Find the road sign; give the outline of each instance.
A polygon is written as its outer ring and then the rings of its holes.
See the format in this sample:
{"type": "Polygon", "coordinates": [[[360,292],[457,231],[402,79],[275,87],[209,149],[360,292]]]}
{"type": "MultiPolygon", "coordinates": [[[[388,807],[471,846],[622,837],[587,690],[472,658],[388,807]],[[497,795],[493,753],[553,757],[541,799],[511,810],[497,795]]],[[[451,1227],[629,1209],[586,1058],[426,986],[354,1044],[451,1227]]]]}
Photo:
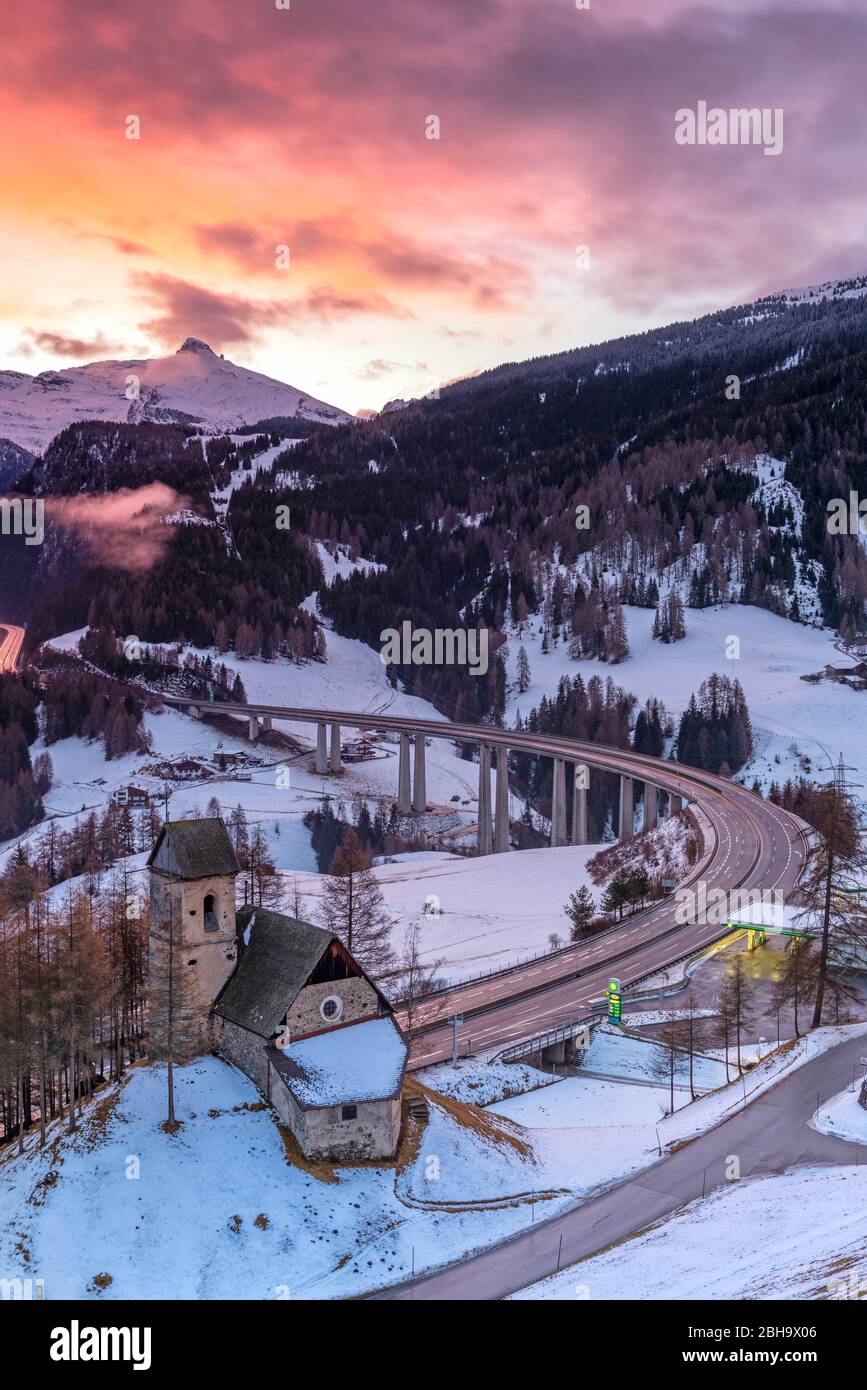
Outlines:
{"type": "Polygon", "coordinates": [[[621,1023],[622,1014],[622,1004],[621,981],[616,978],[610,978],[608,987],[605,992],[608,998],[608,1018],[609,1022],[621,1023]]]}

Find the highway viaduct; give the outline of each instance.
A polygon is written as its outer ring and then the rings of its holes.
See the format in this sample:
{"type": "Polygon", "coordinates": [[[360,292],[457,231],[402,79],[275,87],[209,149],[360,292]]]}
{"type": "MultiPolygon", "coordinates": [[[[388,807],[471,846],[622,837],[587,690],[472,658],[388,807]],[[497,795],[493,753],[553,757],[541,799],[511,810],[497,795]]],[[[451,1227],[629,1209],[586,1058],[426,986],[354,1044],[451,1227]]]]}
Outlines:
{"type": "MultiPolygon", "coordinates": [[[[251,740],[278,721],[316,725],[314,766],[320,773],[340,770],[341,728],[394,732],[400,737],[397,803],[403,813],[426,808],[425,740],[432,737],[479,746],[478,851],[483,854],[508,851],[508,754],[510,750],[553,758],[554,774],[551,844],[566,845],[566,768],[575,768],[571,843],[586,843],[588,768],[620,777],[619,838],[632,835],[637,783],[644,786],[642,823],[645,829],[656,824],[661,793],[671,816],[688,804],[702,844],[698,860],[681,887],[701,879],[712,889],[791,893],[798,883],[807,851],[809,828],[797,817],[726,778],[642,754],[564,737],[366,711],[340,711],[255,703],[239,704],[165,695],[162,700],[197,717],[220,714],[244,718],[251,740]],[[494,807],[489,804],[492,758],[496,760],[494,807]]],[[[678,918],[676,899],[669,896],[607,931],[541,958],[448,989],[423,1002],[414,1021],[421,1034],[413,1042],[412,1065],[418,1068],[452,1055],[451,1016],[462,1014],[462,1047],[487,1053],[586,1017],[591,1000],[599,999],[614,965],[625,987],[717,941],[727,930],[719,921],[682,923],[678,918]]]]}

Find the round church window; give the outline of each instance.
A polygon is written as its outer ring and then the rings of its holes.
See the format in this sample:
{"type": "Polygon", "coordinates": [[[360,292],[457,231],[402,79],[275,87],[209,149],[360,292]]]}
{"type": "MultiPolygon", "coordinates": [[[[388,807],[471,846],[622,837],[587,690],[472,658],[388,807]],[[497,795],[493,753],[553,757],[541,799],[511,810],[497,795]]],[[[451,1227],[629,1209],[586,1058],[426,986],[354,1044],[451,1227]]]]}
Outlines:
{"type": "Polygon", "coordinates": [[[343,1010],[342,1000],[337,996],[328,996],[322,1002],[320,1008],[320,1013],[324,1020],[329,1021],[335,1021],[340,1018],[343,1010]]]}

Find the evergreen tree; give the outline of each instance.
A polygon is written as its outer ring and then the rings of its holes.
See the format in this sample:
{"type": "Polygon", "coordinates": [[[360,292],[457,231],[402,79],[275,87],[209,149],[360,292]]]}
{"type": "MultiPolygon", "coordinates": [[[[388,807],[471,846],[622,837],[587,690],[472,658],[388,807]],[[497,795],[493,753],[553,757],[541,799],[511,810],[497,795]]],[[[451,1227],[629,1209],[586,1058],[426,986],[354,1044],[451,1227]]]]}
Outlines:
{"type": "Polygon", "coordinates": [[[571,936],[573,941],[580,940],[587,932],[596,910],[592,894],[586,885],[582,885],[579,889],[573,891],[563,910],[572,923],[571,936]]]}
{"type": "Polygon", "coordinates": [[[323,889],[319,913],[320,925],[337,934],[365,971],[377,980],[395,969],[397,962],[390,938],[391,921],[385,910],[383,895],[372,869],[370,860],[363,850],[354,831],[349,828],[334,855],[323,889]]]}

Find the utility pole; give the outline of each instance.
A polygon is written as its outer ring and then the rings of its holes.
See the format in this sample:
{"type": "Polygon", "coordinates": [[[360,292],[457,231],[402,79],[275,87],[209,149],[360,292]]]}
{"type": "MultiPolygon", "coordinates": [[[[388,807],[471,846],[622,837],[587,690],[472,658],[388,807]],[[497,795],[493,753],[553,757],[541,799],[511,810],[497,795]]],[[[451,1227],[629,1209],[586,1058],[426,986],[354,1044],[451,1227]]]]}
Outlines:
{"type": "Polygon", "coordinates": [[[451,1017],[451,1022],[453,1034],[452,1049],[452,1066],[456,1068],[458,1060],[458,1033],[459,1027],[463,1020],[463,1014],[456,1014],[451,1017]]]}

